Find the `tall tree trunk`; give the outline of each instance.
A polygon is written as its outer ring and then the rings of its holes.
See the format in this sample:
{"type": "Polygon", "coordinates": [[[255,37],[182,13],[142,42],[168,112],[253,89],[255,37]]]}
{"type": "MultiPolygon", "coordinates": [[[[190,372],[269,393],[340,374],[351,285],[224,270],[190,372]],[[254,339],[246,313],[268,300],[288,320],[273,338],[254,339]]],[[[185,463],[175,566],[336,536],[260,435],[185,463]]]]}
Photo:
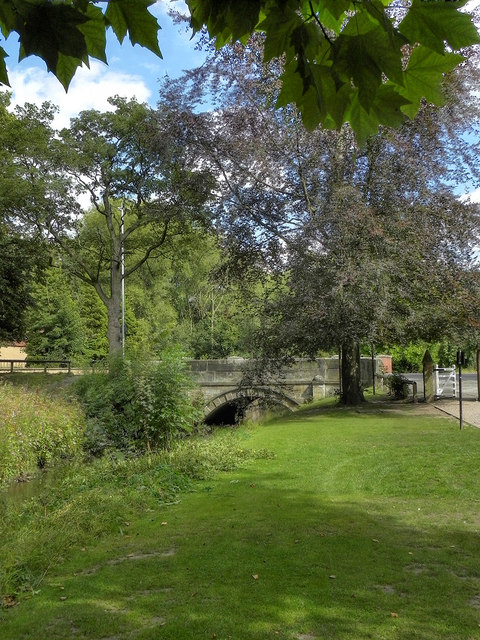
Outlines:
{"type": "Polygon", "coordinates": [[[360,350],[359,343],[355,341],[351,340],[343,342],[341,350],[342,357],[341,360],[341,377],[342,385],[341,402],[346,405],[355,405],[365,401],[361,387],[360,364],[360,350]]]}
{"type": "Polygon", "coordinates": [[[122,295],[121,293],[122,279],[120,255],[118,250],[119,255],[117,260],[112,260],[111,267],[111,295],[107,302],[108,322],[107,334],[109,346],[109,358],[113,358],[120,354],[122,350],[121,329],[122,295]]]}

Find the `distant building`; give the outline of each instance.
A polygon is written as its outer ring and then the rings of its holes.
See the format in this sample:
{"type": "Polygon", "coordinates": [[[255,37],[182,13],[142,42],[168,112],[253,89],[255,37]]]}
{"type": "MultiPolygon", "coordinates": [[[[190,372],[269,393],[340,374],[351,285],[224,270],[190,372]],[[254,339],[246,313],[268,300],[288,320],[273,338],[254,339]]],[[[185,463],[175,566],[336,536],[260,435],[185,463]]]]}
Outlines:
{"type": "Polygon", "coordinates": [[[24,360],[27,358],[26,349],[26,342],[13,342],[4,346],[0,346],[0,360],[4,359],[15,360],[24,360]]]}

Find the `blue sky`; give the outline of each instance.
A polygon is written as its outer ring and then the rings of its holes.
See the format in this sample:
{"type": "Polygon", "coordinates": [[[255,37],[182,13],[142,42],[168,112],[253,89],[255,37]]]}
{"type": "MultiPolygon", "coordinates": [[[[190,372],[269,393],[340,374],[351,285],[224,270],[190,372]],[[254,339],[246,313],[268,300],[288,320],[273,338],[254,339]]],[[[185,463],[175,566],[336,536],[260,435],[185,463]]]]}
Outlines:
{"type": "Polygon", "coordinates": [[[20,104],[27,102],[38,104],[48,100],[57,105],[60,109],[55,125],[59,128],[68,126],[70,118],[75,116],[79,111],[92,108],[103,110],[109,108],[107,97],[118,95],[129,98],[135,96],[138,100],[156,104],[158,91],[158,79],[168,73],[172,78],[178,76],[183,69],[189,69],[200,65],[204,59],[202,53],[195,50],[195,42],[191,40],[191,33],[184,27],[173,24],[167,13],[170,7],[182,9],[182,3],[160,0],[150,10],[157,18],[162,28],[159,34],[159,43],[164,59],[137,45],[133,48],[127,39],[120,46],[113,33],[109,33],[107,48],[108,66],[93,59],[89,68],[78,69],[67,93],[52,74],[47,73],[45,65],[39,58],[30,57],[18,63],[18,43],[15,33],[5,43],[1,43],[9,55],[6,61],[10,79],[13,103],[20,104]]]}

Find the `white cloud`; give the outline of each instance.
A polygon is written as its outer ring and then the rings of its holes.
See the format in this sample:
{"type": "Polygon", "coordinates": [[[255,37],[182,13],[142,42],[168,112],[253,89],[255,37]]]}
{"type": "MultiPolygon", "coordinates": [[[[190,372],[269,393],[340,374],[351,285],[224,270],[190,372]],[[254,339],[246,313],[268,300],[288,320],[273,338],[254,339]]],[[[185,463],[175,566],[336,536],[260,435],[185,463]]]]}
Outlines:
{"type": "Polygon", "coordinates": [[[465,6],[464,9],[466,11],[472,11],[478,7],[479,7],[480,3],[480,0],[469,0],[465,6]]]}
{"type": "Polygon", "coordinates": [[[80,111],[88,109],[96,109],[104,111],[113,109],[106,100],[111,96],[118,95],[128,98],[136,97],[139,102],[145,102],[149,100],[151,93],[144,80],[140,76],[112,70],[101,62],[92,61],[89,69],[85,67],[80,68],[75,75],[67,93],[53,75],[48,73],[40,67],[30,66],[25,68],[19,67],[9,70],[10,83],[13,88],[12,104],[23,104],[27,102],[39,105],[48,100],[59,107],[59,111],[53,125],[58,129],[68,126],[71,118],[77,115],[80,111]]]}
{"type": "Polygon", "coordinates": [[[464,194],[459,199],[465,202],[478,203],[480,202],[480,188],[478,188],[472,192],[464,194]]]}

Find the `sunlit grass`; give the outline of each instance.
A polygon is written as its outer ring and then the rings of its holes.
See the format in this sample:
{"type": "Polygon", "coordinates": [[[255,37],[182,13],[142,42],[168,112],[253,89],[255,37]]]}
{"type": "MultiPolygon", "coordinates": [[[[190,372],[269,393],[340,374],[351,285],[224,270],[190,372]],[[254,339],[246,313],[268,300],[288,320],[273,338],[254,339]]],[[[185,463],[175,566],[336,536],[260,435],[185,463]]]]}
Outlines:
{"type": "MultiPolygon", "coordinates": [[[[276,456],[248,461],[244,467],[194,484],[195,492],[177,494],[178,504],[168,506],[145,498],[149,465],[142,466],[143,481],[132,480],[120,501],[120,485],[104,471],[97,477],[102,501],[91,505],[107,519],[115,512],[116,528],[111,534],[88,535],[56,561],[39,587],[40,592],[27,601],[20,593],[20,605],[0,612],[1,640],[19,640],[29,638],[58,640],[70,637],[167,640],[210,638],[309,640],[472,640],[479,637],[480,609],[479,529],[480,431],[469,427],[460,432],[456,423],[447,419],[418,416],[411,405],[401,406],[402,413],[375,404],[358,412],[336,408],[296,415],[269,424],[230,432],[235,446],[275,452],[276,456]]],[[[87,491],[95,491],[95,474],[92,470],[87,491]]],[[[82,493],[81,486],[75,486],[71,498],[82,493]]]]}

